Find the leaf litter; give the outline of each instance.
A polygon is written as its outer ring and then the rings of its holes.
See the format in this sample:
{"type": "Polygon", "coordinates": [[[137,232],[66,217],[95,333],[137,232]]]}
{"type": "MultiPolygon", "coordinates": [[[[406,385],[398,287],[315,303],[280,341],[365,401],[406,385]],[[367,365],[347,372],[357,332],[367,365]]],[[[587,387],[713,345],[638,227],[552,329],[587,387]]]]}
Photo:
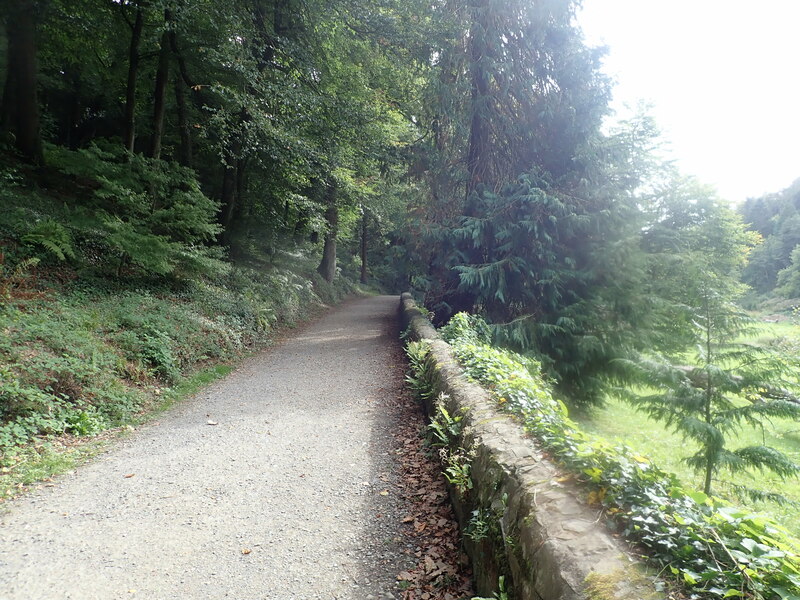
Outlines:
{"type": "Polygon", "coordinates": [[[415,566],[398,573],[397,579],[402,592],[402,600],[459,600],[472,598],[474,594],[471,568],[462,547],[458,526],[450,501],[438,458],[424,441],[425,420],[418,404],[406,390],[396,407],[400,413],[394,432],[396,443],[395,452],[400,473],[398,480],[398,492],[405,515],[401,520],[403,534],[410,541],[410,550],[415,566]]]}

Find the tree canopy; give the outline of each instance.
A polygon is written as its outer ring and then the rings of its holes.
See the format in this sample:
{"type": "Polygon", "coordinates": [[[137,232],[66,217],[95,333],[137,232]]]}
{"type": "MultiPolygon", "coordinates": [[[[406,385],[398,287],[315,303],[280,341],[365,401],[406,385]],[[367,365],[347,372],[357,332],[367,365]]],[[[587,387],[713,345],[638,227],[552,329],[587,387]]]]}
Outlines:
{"type": "Polygon", "coordinates": [[[320,276],[332,281],[342,272],[396,289],[414,288],[440,322],[461,310],[484,313],[498,341],[537,355],[564,394],[578,402],[593,403],[620,373],[616,365],[646,349],[670,353],[692,339],[692,301],[699,300],[698,281],[743,279],[761,292],[797,293],[798,187],[744,204],[742,218],[765,240],[760,246],[721,199],[660,157],[657,127],[645,112],[612,128],[605,126],[613,86],[600,70],[604,50],[588,46],[575,20],[576,0],[448,0],[430,4],[416,0],[340,1],[236,0],[223,5],[205,0],[5,0],[2,4],[2,140],[6,186],[43,185],[66,200],[47,210],[33,205],[14,205],[5,219],[18,229],[23,248],[109,276],[184,277],[218,272],[230,260],[267,260],[277,252],[302,252],[318,258],[320,276]]]}

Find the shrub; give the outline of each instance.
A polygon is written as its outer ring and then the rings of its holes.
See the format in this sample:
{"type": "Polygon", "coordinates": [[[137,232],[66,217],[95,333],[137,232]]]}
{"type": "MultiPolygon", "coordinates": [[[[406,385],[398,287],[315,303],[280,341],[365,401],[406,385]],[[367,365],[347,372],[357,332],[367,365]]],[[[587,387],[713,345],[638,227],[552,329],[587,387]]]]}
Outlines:
{"type": "Polygon", "coordinates": [[[104,258],[100,266],[108,272],[132,267],[146,274],[159,275],[182,275],[223,271],[226,267],[218,250],[204,246],[221,231],[216,223],[217,203],[203,194],[193,171],[174,163],[150,159],[138,154],[129,154],[115,144],[106,143],[75,151],[54,147],[49,149],[48,162],[66,175],[83,182],[90,194],[65,212],[61,221],[74,232],[69,235],[43,222],[34,231],[26,233],[23,239],[43,246],[63,259],[71,254],[71,237],[76,238],[80,247],[94,246],[104,258]]]}

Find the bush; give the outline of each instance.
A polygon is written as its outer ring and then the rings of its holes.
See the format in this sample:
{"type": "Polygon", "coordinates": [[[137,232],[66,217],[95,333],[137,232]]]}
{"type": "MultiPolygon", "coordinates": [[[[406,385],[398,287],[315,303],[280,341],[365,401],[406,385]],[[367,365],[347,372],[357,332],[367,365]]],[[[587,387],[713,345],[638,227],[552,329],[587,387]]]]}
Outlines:
{"type": "Polygon", "coordinates": [[[57,185],[71,188],[68,193],[75,196],[68,203],[23,187],[20,179],[7,172],[0,180],[0,198],[12,208],[4,215],[0,215],[0,236],[17,242],[26,254],[90,267],[107,274],[124,272],[152,276],[170,275],[180,277],[224,272],[227,268],[221,249],[208,246],[220,231],[216,221],[218,203],[203,194],[193,171],[174,163],[151,159],[126,152],[116,144],[107,143],[76,151],[53,147],[48,149],[48,162],[57,172],[51,174],[57,185]]]}

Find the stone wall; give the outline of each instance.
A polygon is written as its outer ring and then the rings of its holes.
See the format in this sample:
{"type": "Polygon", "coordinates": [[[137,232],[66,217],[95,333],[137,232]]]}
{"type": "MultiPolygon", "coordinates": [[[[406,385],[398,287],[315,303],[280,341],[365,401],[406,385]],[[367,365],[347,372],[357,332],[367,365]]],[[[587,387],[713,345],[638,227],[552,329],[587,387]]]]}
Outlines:
{"type": "Polygon", "coordinates": [[[478,594],[491,597],[497,589],[499,576],[505,575],[511,591],[510,597],[519,600],[643,600],[664,598],[654,588],[644,569],[600,521],[600,513],[581,500],[585,493],[573,486],[541,452],[512,418],[496,410],[494,403],[485,390],[467,381],[451,354],[448,346],[418,309],[409,294],[403,294],[400,307],[402,323],[411,340],[429,339],[431,348],[433,394],[426,402],[428,415],[436,414],[436,402],[443,402],[450,415],[462,415],[461,448],[474,456],[471,465],[472,489],[460,494],[452,485],[450,493],[463,532],[472,533],[478,541],[464,535],[465,547],[472,561],[478,594]],[[486,535],[475,536],[476,521],[486,535]]]}

